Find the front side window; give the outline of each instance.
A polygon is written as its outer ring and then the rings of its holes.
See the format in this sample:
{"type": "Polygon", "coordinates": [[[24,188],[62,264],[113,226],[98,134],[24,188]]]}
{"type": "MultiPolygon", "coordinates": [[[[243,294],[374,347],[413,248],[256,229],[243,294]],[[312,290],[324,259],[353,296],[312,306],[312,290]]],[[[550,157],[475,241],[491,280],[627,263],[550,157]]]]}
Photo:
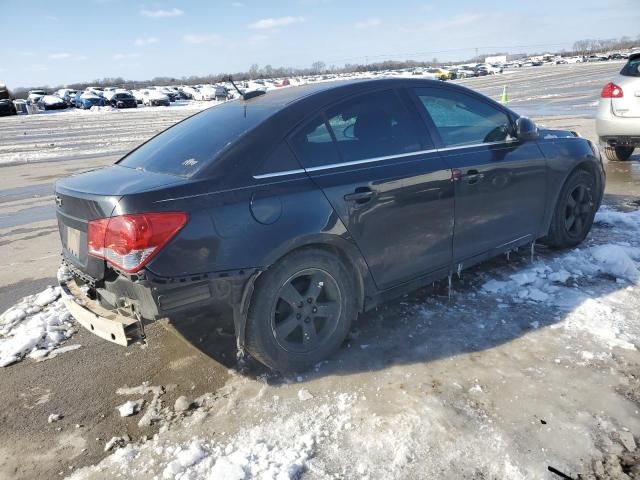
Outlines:
{"type": "Polygon", "coordinates": [[[512,129],[510,120],[506,113],[486,103],[471,96],[448,91],[425,88],[417,88],[415,92],[422,105],[433,121],[445,147],[460,146],[503,141],[507,140],[510,136],[512,129]]]}

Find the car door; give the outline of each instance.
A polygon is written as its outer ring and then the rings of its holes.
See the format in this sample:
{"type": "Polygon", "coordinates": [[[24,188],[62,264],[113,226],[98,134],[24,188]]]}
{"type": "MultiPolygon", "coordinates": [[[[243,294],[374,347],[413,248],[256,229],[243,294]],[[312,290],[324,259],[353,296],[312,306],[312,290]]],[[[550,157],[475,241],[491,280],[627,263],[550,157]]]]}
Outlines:
{"type": "Polygon", "coordinates": [[[425,117],[444,160],[453,171],[455,182],[455,220],[453,250],[454,262],[460,262],[479,256],[486,256],[533,240],[539,236],[545,208],[546,190],[546,161],[535,141],[523,142],[516,139],[512,120],[505,110],[472,93],[444,87],[414,88],[416,102],[425,117]]]}
{"type": "Polygon", "coordinates": [[[321,188],[360,249],[379,288],[385,289],[440,268],[449,268],[452,254],[453,217],[454,209],[451,173],[429,140],[423,124],[416,111],[409,111],[397,91],[390,89],[360,95],[346,100],[330,108],[307,123],[290,138],[290,144],[310,177],[321,188]]]}

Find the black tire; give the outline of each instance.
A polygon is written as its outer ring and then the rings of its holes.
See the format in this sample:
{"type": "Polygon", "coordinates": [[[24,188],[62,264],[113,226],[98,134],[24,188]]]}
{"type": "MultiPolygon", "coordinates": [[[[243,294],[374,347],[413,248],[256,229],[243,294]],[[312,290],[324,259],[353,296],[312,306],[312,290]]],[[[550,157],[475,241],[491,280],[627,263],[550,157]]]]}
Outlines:
{"type": "Polygon", "coordinates": [[[617,146],[615,147],[607,145],[604,148],[604,153],[606,158],[610,161],[627,161],[631,156],[635,148],[636,147],[630,146],[617,146]]]}
{"type": "Polygon", "coordinates": [[[337,256],[320,249],[302,249],[291,253],[276,263],[258,278],[247,318],[246,347],[249,353],[266,366],[281,372],[300,372],[312,367],[338,349],[348,334],[352,320],[357,316],[357,306],[355,282],[351,273],[337,256]]]}
{"type": "Polygon", "coordinates": [[[548,236],[542,241],[552,248],[560,249],[571,248],[581,243],[586,237],[592,226],[598,203],[595,178],[592,174],[583,170],[576,170],[568,178],[560,193],[554,212],[548,236]]]}

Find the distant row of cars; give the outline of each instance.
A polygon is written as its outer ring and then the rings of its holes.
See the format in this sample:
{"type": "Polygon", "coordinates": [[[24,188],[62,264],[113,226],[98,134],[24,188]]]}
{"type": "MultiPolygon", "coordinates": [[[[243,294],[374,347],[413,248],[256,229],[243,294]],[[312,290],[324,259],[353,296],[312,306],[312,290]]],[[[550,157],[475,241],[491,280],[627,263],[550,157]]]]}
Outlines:
{"type": "Polygon", "coordinates": [[[152,86],[141,89],[130,90],[116,87],[105,87],[89,86],[83,91],[67,88],[60,89],[52,93],[39,89],[29,91],[26,101],[27,105],[35,105],[40,110],[55,110],[73,107],[83,109],[89,109],[96,106],[100,107],[109,106],[116,108],[136,108],[140,105],[151,106],[168,106],[178,100],[210,100],[223,101],[233,98],[233,95],[225,85],[199,85],[178,87],[164,86],[152,86]]]}

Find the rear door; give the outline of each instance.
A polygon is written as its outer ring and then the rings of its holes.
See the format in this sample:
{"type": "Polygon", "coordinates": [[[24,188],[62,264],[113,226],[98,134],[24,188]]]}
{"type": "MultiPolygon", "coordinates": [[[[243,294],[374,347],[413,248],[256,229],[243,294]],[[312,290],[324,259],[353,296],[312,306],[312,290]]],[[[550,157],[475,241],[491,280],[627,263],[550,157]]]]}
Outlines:
{"type": "Polygon", "coordinates": [[[355,240],[368,264],[377,286],[383,289],[440,268],[448,268],[451,263],[453,223],[453,189],[450,170],[430,143],[417,112],[408,110],[401,96],[395,90],[389,89],[360,95],[344,101],[328,109],[305,125],[290,138],[291,145],[311,178],[321,188],[355,240]]]}
{"type": "Polygon", "coordinates": [[[453,257],[456,262],[506,249],[510,246],[535,240],[539,233],[545,209],[546,193],[546,160],[535,142],[521,142],[514,138],[512,122],[506,112],[478,96],[443,87],[415,88],[416,101],[432,130],[440,151],[447,165],[453,169],[455,181],[455,223],[453,247],[453,257]]]}

